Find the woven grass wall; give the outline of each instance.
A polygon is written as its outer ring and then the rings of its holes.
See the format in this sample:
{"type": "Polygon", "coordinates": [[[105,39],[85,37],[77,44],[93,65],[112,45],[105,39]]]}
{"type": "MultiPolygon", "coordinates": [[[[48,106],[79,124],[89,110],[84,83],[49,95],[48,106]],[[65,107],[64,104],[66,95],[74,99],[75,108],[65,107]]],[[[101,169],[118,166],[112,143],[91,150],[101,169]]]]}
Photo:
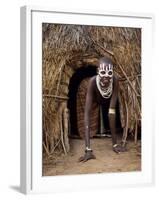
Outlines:
{"type": "Polygon", "coordinates": [[[52,154],[57,150],[67,153],[69,150],[68,136],[69,128],[69,110],[67,109],[68,93],[68,88],[70,79],[77,69],[91,64],[96,65],[99,58],[105,56],[112,57],[115,67],[115,73],[119,76],[120,86],[119,97],[120,107],[121,123],[124,131],[123,134],[123,142],[126,142],[127,134],[133,135],[136,142],[138,129],[141,124],[141,30],[136,28],[110,27],[89,26],[77,25],[43,24],[42,31],[43,29],[43,107],[43,147],[48,156],[52,154]]]}

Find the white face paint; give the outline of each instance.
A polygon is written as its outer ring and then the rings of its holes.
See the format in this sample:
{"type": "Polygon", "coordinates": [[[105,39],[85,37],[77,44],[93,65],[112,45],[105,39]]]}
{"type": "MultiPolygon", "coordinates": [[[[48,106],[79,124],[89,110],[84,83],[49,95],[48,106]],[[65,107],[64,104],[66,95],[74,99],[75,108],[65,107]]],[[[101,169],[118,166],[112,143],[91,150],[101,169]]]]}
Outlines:
{"type": "Polygon", "coordinates": [[[106,79],[107,77],[112,78],[113,76],[113,65],[104,63],[101,63],[99,68],[98,73],[101,78],[105,77],[106,79]]]}

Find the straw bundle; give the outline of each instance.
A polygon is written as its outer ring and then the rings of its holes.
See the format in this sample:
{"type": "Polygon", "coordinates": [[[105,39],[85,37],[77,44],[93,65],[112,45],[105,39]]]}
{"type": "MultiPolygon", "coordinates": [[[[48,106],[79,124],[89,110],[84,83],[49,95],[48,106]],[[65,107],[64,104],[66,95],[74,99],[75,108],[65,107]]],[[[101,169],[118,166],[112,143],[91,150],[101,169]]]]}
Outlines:
{"type": "Polygon", "coordinates": [[[77,25],[43,24],[43,144],[44,150],[49,156],[56,150],[64,151],[66,154],[69,150],[68,138],[69,130],[69,110],[67,110],[68,92],[68,88],[70,79],[77,69],[91,64],[96,65],[99,58],[105,56],[111,57],[115,66],[115,72],[118,76],[120,81],[120,86],[119,97],[120,107],[121,123],[124,131],[123,134],[123,144],[125,144],[127,138],[127,134],[130,133],[134,136],[135,141],[137,141],[137,130],[141,122],[141,45],[141,30],[134,28],[110,27],[89,26],[77,25]]]}

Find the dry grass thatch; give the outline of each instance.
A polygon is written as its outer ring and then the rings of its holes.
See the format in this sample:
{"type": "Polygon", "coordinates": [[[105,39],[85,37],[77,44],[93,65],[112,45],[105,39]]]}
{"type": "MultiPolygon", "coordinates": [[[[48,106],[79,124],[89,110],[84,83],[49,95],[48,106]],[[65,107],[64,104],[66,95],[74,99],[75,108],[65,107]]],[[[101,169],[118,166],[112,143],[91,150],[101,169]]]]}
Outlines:
{"type": "Polygon", "coordinates": [[[100,57],[107,56],[111,57],[113,59],[115,66],[115,73],[119,76],[120,84],[120,89],[119,96],[121,121],[124,132],[123,135],[123,141],[126,142],[128,132],[132,134],[137,141],[137,129],[141,122],[141,42],[141,30],[133,28],[109,27],[73,25],[43,24],[43,143],[45,152],[50,155],[57,149],[61,149],[66,153],[69,151],[68,134],[69,129],[67,120],[69,112],[67,108],[68,92],[68,87],[71,76],[73,75],[77,68],[91,64],[96,65],[97,61],[100,57]]]}

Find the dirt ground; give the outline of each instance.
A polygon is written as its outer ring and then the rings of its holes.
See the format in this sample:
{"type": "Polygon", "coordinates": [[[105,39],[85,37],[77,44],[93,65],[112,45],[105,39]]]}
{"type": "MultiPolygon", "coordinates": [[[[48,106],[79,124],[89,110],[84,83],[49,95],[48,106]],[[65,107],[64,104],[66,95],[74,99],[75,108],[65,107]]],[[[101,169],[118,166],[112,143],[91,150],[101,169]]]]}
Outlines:
{"type": "Polygon", "coordinates": [[[79,157],[83,155],[84,153],[85,146],[84,145],[84,140],[78,139],[70,139],[70,144],[71,150],[69,154],[67,155],[57,156],[48,160],[44,159],[43,162],[43,176],[66,175],[86,174],[91,173],[117,172],[140,171],[141,169],[141,156],[140,141],[135,146],[134,141],[130,140],[128,142],[127,147],[127,151],[122,153],[118,154],[112,151],[112,146],[111,139],[109,138],[94,138],[92,139],[91,140],[91,146],[96,157],[96,159],[94,160],[90,160],[84,163],[82,163],[78,162],[79,157]]]}

